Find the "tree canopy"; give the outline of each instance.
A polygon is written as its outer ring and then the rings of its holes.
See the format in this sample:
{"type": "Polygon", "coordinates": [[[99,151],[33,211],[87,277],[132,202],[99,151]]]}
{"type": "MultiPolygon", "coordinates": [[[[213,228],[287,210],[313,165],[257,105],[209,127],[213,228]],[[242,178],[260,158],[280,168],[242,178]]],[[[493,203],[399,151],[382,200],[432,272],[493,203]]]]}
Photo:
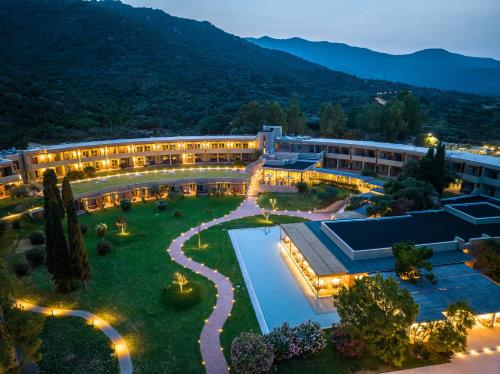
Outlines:
{"type": "Polygon", "coordinates": [[[335,300],[335,304],[341,320],[341,325],[355,332],[362,340],[369,353],[385,362],[400,366],[409,346],[407,331],[415,321],[419,308],[407,290],[401,288],[396,280],[392,277],[384,279],[381,274],[372,277],[368,276],[357,280],[351,288],[342,288],[335,300]]]}
{"type": "Polygon", "coordinates": [[[395,269],[398,276],[404,280],[407,280],[413,283],[415,283],[422,278],[422,273],[421,268],[427,271],[425,277],[430,281],[434,281],[434,276],[432,272],[432,265],[428,260],[432,257],[433,253],[432,249],[425,247],[416,247],[412,242],[399,242],[401,243],[396,243],[391,247],[395,258],[395,269]]]}

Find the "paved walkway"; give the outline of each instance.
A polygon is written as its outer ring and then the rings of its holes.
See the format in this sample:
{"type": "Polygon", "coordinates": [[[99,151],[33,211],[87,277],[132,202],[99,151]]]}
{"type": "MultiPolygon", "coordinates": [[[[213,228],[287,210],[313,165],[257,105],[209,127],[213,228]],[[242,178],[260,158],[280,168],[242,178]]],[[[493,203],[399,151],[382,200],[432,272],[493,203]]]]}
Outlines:
{"type": "Polygon", "coordinates": [[[31,304],[23,301],[17,300],[15,305],[22,310],[29,311],[55,317],[69,316],[82,318],[100,330],[111,340],[114,345],[115,352],[118,358],[120,371],[121,374],[131,374],[133,370],[131,359],[127,344],[121,335],[103,319],[87,311],[43,307],[31,304]]]}
{"type": "MultiPolygon", "coordinates": [[[[203,264],[198,263],[185,256],[182,250],[184,243],[199,232],[221,223],[245,217],[253,216],[262,214],[263,210],[258,206],[256,197],[247,197],[236,210],[224,216],[202,224],[183,233],[172,242],[167,250],[174,261],[183,266],[193,271],[202,275],[212,281],[217,289],[217,301],[214,310],[206,322],[201,334],[200,341],[200,348],[204,365],[208,374],[219,374],[228,373],[228,364],[223,353],[220,343],[220,335],[224,324],[231,312],[234,299],[233,286],[227,277],[224,276],[215,269],[208,268],[203,264]]],[[[272,215],[284,215],[300,217],[311,220],[321,220],[330,218],[330,214],[307,212],[283,211],[272,211],[272,215]]]]}
{"type": "Polygon", "coordinates": [[[498,325],[493,328],[488,328],[481,325],[475,327],[469,332],[468,341],[468,352],[456,354],[450,363],[443,364],[393,372],[395,374],[465,374],[476,373],[487,374],[500,373],[500,326],[498,325]]]}

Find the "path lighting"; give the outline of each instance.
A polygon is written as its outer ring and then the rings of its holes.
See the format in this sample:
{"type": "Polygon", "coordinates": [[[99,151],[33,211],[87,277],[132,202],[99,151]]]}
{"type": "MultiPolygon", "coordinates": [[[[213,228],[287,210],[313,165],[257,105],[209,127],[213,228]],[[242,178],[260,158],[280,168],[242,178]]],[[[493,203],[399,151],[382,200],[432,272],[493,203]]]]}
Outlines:
{"type": "Polygon", "coordinates": [[[175,272],[173,276],[173,283],[178,285],[180,289],[180,293],[183,293],[183,286],[187,285],[188,284],[188,280],[187,279],[183,274],[179,272],[175,272]]]}

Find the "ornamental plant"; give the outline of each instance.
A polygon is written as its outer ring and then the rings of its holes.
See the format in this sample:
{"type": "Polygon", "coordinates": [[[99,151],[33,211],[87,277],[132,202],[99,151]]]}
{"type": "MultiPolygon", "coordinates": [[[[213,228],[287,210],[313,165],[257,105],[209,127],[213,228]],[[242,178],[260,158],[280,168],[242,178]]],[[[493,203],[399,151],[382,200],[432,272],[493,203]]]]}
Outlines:
{"type": "Polygon", "coordinates": [[[265,340],[268,345],[272,347],[275,358],[279,361],[282,360],[287,360],[298,355],[299,352],[298,347],[295,341],[295,337],[294,328],[293,330],[286,321],[282,326],[275,328],[269,333],[265,336],[265,340]]]}
{"type": "Polygon", "coordinates": [[[156,206],[157,210],[162,211],[166,210],[167,204],[165,200],[159,200],[156,202],[156,206]]]}
{"type": "Polygon", "coordinates": [[[319,352],[325,348],[327,343],[324,331],[320,327],[319,323],[309,320],[302,323],[293,329],[298,352],[298,356],[306,356],[313,355],[319,352]]]}
{"type": "Polygon", "coordinates": [[[359,357],[362,352],[364,347],[362,342],[356,335],[353,330],[347,328],[341,325],[335,324],[332,328],[332,332],[331,339],[334,349],[339,356],[353,358],[359,357]]]}
{"type": "Polygon", "coordinates": [[[98,254],[101,255],[105,255],[110,252],[111,252],[113,247],[112,243],[105,239],[101,239],[98,243],[96,249],[98,254]]]}
{"type": "Polygon", "coordinates": [[[34,231],[29,234],[29,240],[32,245],[40,245],[45,243],[45,236],[44,232],[40,231],[34,231]]]}
{"type": "Polygon", "coordinates": [[[107,232],[108,228],[106,223],[100,223],[96,225],[95,230],[97,235],[100,236],[104,236],[107,232]]]}
{"type": "Polygon", "coordinates": [[[231,356],[232,366],[237,373],[253,374],[264,373],[270,370],[274,361],[274,356],[272,348],[267,345],[262,335],[249,332],[243,332],[233,340],[231,348],[231,356]]]}

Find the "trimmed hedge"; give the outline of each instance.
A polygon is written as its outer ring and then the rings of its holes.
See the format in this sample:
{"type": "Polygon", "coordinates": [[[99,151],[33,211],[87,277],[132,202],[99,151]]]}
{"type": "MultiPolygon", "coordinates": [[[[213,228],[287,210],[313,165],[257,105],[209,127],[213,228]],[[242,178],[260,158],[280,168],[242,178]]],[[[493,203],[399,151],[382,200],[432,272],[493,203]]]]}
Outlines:
{"type": "Polygon", "coordinates": [[[29,234],[29,240],[32,245],[40,245],[45,243],[45,236],[44,232],[40,231],[34,231],[29,234]]]}
{"type": "Polygon", "coordinates": [[[27,261],[32,268],[35,268],[45,264],[46,258],[46,252],[44,247],[37,247],[29,249],[25,253],[25,257],[27,261]]]}
{"type": "Polygon", "coordinates": [[[113,245],[111,242],[105,239],[101,239],[97,244],[96,250],[99,255],[105,255],[110,252],[112,251],[113,245]]]}

